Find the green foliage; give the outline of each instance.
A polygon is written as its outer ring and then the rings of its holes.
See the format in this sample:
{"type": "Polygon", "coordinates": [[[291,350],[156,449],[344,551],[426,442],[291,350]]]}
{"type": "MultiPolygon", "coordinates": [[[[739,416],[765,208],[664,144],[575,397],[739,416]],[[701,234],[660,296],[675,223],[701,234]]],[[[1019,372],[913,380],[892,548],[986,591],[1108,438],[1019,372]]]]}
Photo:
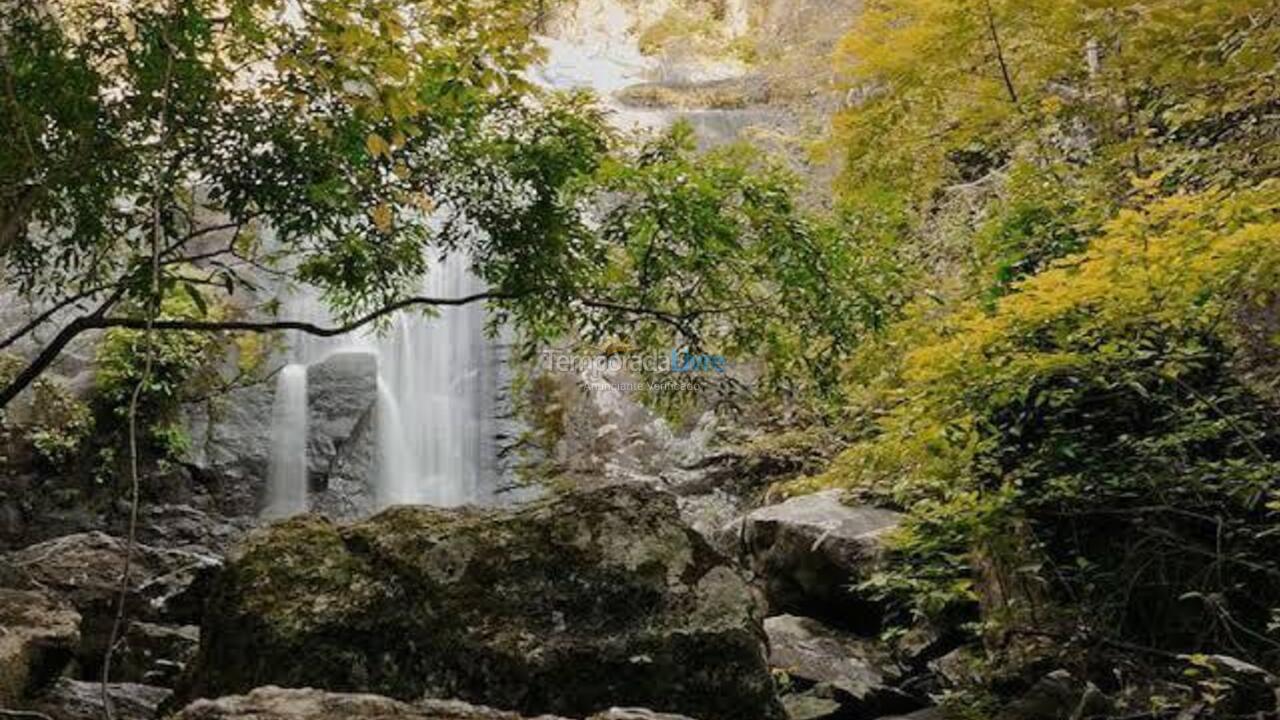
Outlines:
{"type": "MultiPolygon", "coordinates": [[[[9,451],[16,451],[25,458],[34,450],[34,459],[48,469],[61,470],[71,464],[85,447],[94,427],[93,417],[89,407],[78,399],[60,382],[50,378],[38,378],[32,387],[29,405],[16,421],[7,413],[0,418],[0,439],[7,441],[9,451]]],[[[0,353],[0,382],[6,382],[22,369],[23,363],[19,357],[6,353],[0,353]]],[[[5,461],[14,459],[6,456],[5,461]]]]}
{"type": "Polygon", "coordinates": [[[33,385],[32,404],[33,416],[27,426],[28,437],[42,462],[53,468],[62,467],[75,458],[94,429],[93,417],[89,407],[75,398],[64,388],[49,379],[41,378],[33,385]]]}
{"type": "MultiPolygon", "coordinates": [[[[104,426],[117,429],[101,438],[107,444],[124,442],[130,407],[136,390],[138,397],[139,437],[162,461],[182,458],[190,442],[177,416],[179,405],[197,389],[197,381],[222,354],[218,336],[196,332],[152,332],[148,338],[147,331],[115,328],[106,332],[97,347],[96,382],[95,401],[104,426]],[[152,359],[149,375],[146,360],[149,351],[152,359]]],[[[159,318],[172,320],[208,317],[209,308],[199,291],[186,292],[190,285],[181,285],[182,291],[171,291],[164,301],[159,318]]]]}
{"type": "MultiPolygon", "coordinates": [[[[6,220],[0,250],[13,281],[38,300],[103,286],[127,288],[119,303],[143,308],[148,287],[147,241],[160,233],[165,277],[186,258],[211,259],[203,240],[220,223],[241,232],[257,221],[272,228],[272,253],[256,243],[241,243],[213,256],[242,260],[220,264],[209,279],[228,293],[253,284],[241,271],[247,259],[283,266],[322,288],[341,315],[359,314],[411,292],[432,256],[483,236],[488,228],[463,217],[442,225],[431,221],[429,208],[452,207],[476,186],[457,182],[454,147],[475,147],[497,131],[513,143],[543,130],[520,124],[546,117],[523,111],[530,90],[521,72],[539,52],[529,33],[534,3],[481,0],[466,3],[376,0],[308,2],[294,22],[277,0],[197,1],[167,4],[147,2],[5,3],[0,131],[17,141],[0,156],[0,198],[6,220]]],[[[527,186],[518,182],[490,200],[515,208],[527,186]]],[[[503,173],[500,156],[485,156],[466,171],[503,173]]],[[[539,215],[525,215],[524,233],[557,235],[557,228],[527,225],[539,215]]]]}
{"type": "Polygon", "coordinates": [[[690,126],[679,124],[666,136],[646,146],[624,162],[611,162],[602,168],[600,187],[610,204],[604,216],[587,296],[608,294],[615,308],[594,307],[583,325],[587,339],[596,343],[609,335],[623,313],[617,307],[641,307],[656,311],[645,325],[627,336],[640,349],[669,352],[672,347],[689,346],[693,351],[724,355],[732,361],[760,358],[766,362],[766,386],[795,395],[820,398],[833,387],[840,361],[884,316],[884,298],[895,283],[892,269],[863,254],[844,226],[809,215],[795,204],[796,178],[743,146],[703,153],[696,152],[690,126]]]}
{"type": "MultiPolygon", "coordinates": [[[[910,601],[919,613],[934,614],[973,597],[970,581],[974,548],[988,548],[1029,519],[1034,542],[1010,552],[1044,560],[1044,580],[1076,600],[1090,627],[1161,643],[1224,642],[1235,623],[1263,635],[1269,607],[1237,589],[1271,587],[1262,597],[1277,597],[1280,571],[1266,550],[1273,513],[1264,503],[1280,488],[1280,434],[1276,433],[1275,410],[1231,372],[1233,336],[1229,319],[1275,286],[1280,259],[1272,239],[1280,228],[1280,194],[1272,184],[1244,194],[1212,193],[1154,201],[1141,212],[1123,212],[1084,252],[1018,284],[989,311],[979,303],[957,313],[903,357],[893,406],[879,418],[872,437],[848,450],[817,483],[849,484],[913,509],[902,543],[903,561],[875,581],[877,588],[910,601]],[[1126,552],[1108,552],[1120,532],[1126,552]],[[1211,600],[1188,609],[1190,595],[1211,600]]],[[[1257,653],[1257,640],[1238,642],[1257,653]]]]}

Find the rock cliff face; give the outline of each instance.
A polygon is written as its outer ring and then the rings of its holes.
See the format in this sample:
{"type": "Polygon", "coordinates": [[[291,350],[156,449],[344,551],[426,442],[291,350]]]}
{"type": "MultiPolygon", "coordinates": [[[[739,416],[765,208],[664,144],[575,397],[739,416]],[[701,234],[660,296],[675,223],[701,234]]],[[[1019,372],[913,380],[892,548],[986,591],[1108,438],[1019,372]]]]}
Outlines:
{"type": "Polygon", "coordinates": [[[395,508],[366,521],[342,528],[318,517],[299,517],[255,533],[230,557],[207,606],[200,653],[181,699],[245,692],[265,684],[380,693],[394,698],[449,697],[524,712],[583,716],[617,704],[643,706],[713,720],[782,717],[766,664],[757,606],[743,578],[697,534],[682,523],[673,498],[638,484],[572,493],[514,510],[395,508]]]}

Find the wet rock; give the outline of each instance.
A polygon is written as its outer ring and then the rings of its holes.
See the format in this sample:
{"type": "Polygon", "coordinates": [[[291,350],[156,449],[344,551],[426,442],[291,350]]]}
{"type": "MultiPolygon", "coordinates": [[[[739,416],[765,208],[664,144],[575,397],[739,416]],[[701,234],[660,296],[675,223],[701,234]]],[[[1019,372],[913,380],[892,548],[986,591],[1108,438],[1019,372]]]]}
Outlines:
{"type": "Polygon", "coordinates": [[[720,545],[735,548],[743,561],[762,582],[771,612],[792,612],[815,617],[868,634],[878,628],[879,612],[873,604],[860,601],[849,589],[865,578],[879,554],[885,534],[897,527],[901,517],[898,513],[874,507],[853,507],[842,504],[839,491],[832,490],[794,498],[783,503],[756,510],[722,530],[720,545]]]}
{"type": "MultiPolygon", "coordinates": [[[[364,352],[340,352],[308,367],[307,376],[309,473],[316,479],[329,478],[335,461],[341,458],[352,461],[366,449],[354,447],[358,442],[373,446],[372,432],[357,433],[361,426],[371,424],[377,399],[377,355],[364,352]]],[[[350,469],[354,477],[370,477],[370,467],[350,469]]]]}
{"type": "Polygon", "coordinates": [[[788,615],[766,618],[764,625],[770,648],[769,662],[772,667],[805,686],[819,688],[818,696],[835,701],[847,712],[867,717],[912,710],[920,707],[923,703],[895,688],[904,678],[903,670],[878,643],[827,627],[812,619],[788,615]]]}
{"type": "MultiPolygon", "coordinates": [[[[372,476],[374,435],[371,429],[377,395],[377,356],[363,352],[339,352],[307,368],[308,423],[308,468],[310,480],[325,511],[346,518],[366,513],[371,506],[367,481],[372,476]]],[[[208,486],[220,511],[227,515],[244,517],[256,515],[262,505],[269,466],[272,410],[275,391],[274,383],[268,382],[236,389],[203,403],[183,407],[184,420],[194,441],[186,461],[194,474],[208,486]]]]}
{"type": "Polygon", "coordinates": [[[249,386],[236,388],[203,402],[185,405],[182,409],[183,422],[193,441],[185,459],[196,478],[208,488],[219,511],[232,516],[255,516],[262,500],[269,459],[271,420],[275,386],[265,382],[249,386]]]}
{"type": "MultiPolygon", "coordinates": [[[[6,561],[21,569],[36,583],[58,597],[64,598],[81,616],[79,658],[86,672],[91,672],[100,662],[115,614],[115,605],[125,557],[125,541],[100,532],[89,532],[64,537],[42,543],[8,554],[6,561]]],[[[220,562],[215,558],[181,551],[160,549],[137,543],[132,557],[129,588],[126,600],[128,616],[139,620],[177,623],[198,622],[206,584],[220,562]]]]}
{"type": "MultiPolygon", "coordinates": [[[[285,689],[270,686],[256,689],[246,695],[225,697],[214,700],[198,700],[173,716],[172,720],[522,720],[517,714],[455,701],[424,700],[411,704],[376,695],[335,693],[312,689],[285,689]]],[[[690,720],[679,716],[659,714],[646,710],[614,709],[593,716],[588,720],[690,720]]],[[[542,716],[537,720],[565,720],[549,716],[542,716]]]]}
{"type": "Polygon", "coordinates": [[[73,658],[80,639],[79,631],[80,615],[67,604],[39,590],[0,588],[0,707],[12,707],[24,696],[53,680],[73,658]]]}
{"type": "MultiPolygon", "coordinates": [[[[73,680],[62,677],[49,690],[28,706],[28,710],[43,714],[52,720],[100,720],[105,717],[100,683],[73,680]]],[[[114,720],[152,720],[158,716],[158,708],[171,693],[167,689],[131,683],[113,683],[108,685],[114,720]]]]}
{"type": "Polygon", "coordinates": [[[214,697],[270,684],[380,693],[395,698],[450,697],[533,713],[548,712],[582,716],[621,703],[713,719],[781,717],[766,663],[756,607],[744,579],[679,519],[674,498],[642,485],[622,485],[551,498],[514,510],[394,508],[364,522],[342,528],[317,517],[299,517],[253,534],[231,555],[210,602],[199,655],[183,698],[214,697]]]}

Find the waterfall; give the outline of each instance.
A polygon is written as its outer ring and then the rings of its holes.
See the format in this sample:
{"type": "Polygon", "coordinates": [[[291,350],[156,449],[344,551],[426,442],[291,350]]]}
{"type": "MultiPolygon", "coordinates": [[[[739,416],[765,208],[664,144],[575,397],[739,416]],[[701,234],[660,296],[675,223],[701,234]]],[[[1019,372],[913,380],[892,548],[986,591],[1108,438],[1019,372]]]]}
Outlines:
{"type": "MultiPolygon", "coordinates": [[[[340,338],[296,337],[289,355],[292,364],[282,373],[272,425],[272,466],[268,506],[275,517],[277,487],[302,488],[289,494],[291,512],[305,507],[306,365],[316,363],[336,352],[353,351],[372,352],[378,359],[374,443],[373,495],[378,508],[399,504],[454,506],[491,500],[496,472],[495,432],[497,351],[485,331],[487,313],[482,303],[441,309],[435,318],[414,310],[397,313],[381,332],[371,329],[340,338]],[[303,482],[297,486],[284,476],[296,456],[301,456],[303,482]],[[283,384],[298,375],[302,377],[301,390],[283,384]],[[286,419],[279,405],[289,396],[290,416],[286,419]]],[[[485,286],[471,272],[468,257],[456,253],[433,265],[419,292],[427,297],[456,298],[482,292],[485,286]]],[[[304,288],[286,298],[285,315],[323,325],[334,323],[316,290],[304,288]]]]}
{"type": "MultiPolygon", "coordinates": [[[[378,419],[379,454],[378,495],[381,504],[422,503],[445,507],[488,500],[493,470],[492,417],[495,405],[493,344],[485,334],[486,313],[482,304],[443,308],[436,319],[401,313],[395,320],[393,332],[378,341],[380,380],[378,419]]],[[[454,255],[435,267],[424,287],[425,296],[461,298],[481,291],[483,287],[471,273],[464,257],[454,255]]]]}
{"type": "MultiPolygon", "coordinates": [[[[486,313],[482,305],[442,308],[436,318],[417,312],[401,312],[379,333],[370,331],[339,338],[294,337],[289,360],[300,367],[287,373],[292,382],[302,382],[287,420],[278,406],[273,422],[271,488],[292,487],[288,508],[305,507],[305,461],[294,461],[305,456],[305,367],[339,351],[374,352],[378,359],[373,495],[379,508],[397,504],[429,504],[445,506],[493,501],[497,473],[496,430],[498,347],[485,334],[486,313]],[[299,475],[286,481],[283,468],[294,468],[299,475]]],[[[619,128],[657,130],[684,116],[692,121],[705,144],[718,144],[735,138],[744,128],[767,118],[760,110],[684,112],[624,107],[611,94],[631,85],[660,79],[665,72],[661,62],[642,53],[633,30],[640,11],[623,0],[579,0],[563,12],[551,37],[539,38],[549,49],[548,61],[530,71],[530,80],[555,89],[591,88],[601,93],[619,128]]],[[[455,253],[434,264],[423,284],[420,294],[454,299],[483,290],[465,254],[455,253]]],[[[317,291],[305,288],[285,298],[285,316],[324,325],[334,324],[317,291]]],[[[728,0],[726,18],[732,32],[745,28],[749,16],[747,0],[728,0]]],[[[694,73],[702,79],[719,79],[725,69],[711,66],[694,73]]],[[[657,20],[661,3],[652,3],[645,18],[657,20]]],[[[287,395],[282,386],[276,405],[287,395]]]]}
{"type": "Polygon", "coordinates": [[[278,375],[272,411],[271,440],[268,475],[267,501],[264,515],[273,518],[286,517],[307,511],[308,476],[307,463],[308,412],[307,403],[307,367],[300,364],[291,364],[284,367],[278,375]]]}

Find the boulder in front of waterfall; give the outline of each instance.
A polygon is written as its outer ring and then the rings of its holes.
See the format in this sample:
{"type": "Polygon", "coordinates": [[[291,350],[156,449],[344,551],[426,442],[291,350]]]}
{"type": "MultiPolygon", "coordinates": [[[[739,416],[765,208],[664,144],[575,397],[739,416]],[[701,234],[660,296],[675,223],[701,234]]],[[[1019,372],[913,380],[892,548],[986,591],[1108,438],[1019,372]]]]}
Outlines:
{"type": "Polygon", "coordinates": [[[336,460],[364,451],[357,444],[369,445],[373,442],[372,434],[359,431],[371,424],[377,401],[378,356],[369,352],[337,352],[307,368],[308,465],[311,477],[323,480],[330,475],[336,460]]]}
{"type": "Polygon", "coordinates": [[[0,588],[0,707],[13,707],[25,696],[51,681],[71,662],[79,642],[80,616],[70,605],[37,589],[0,588]]]}
{"type": "Polygon", "coordinates": [[[266,684],[376,693],[394,698],[447,697],[523,712],[583,716],[614,706],[635,706],[717,720],[782,717],[766,661],[758,609],[746,581],[703,538],[680,521],[674,498],[644,485],[623,485],[569,493],[514,509],[396,507],[357,524],[342,527],[315,516],[298,517],[255,532],[230,555],[209,602],[197,659],[180,694],[183,699],[241,693],[266,684]]]}
{"type": "Polygon", "coordinates": [[[897,527],[902,517],[899,513],[875,507],[845,505],[839,490],[833,490],[798,497],[751,512],[723,529],[718,543],[721,547],[733,549],[761,582],[772,614],[793,613],[820,618],[838,625],[869,633],[877,629],[880,614],[874,604],[861,601],[851,589],[865,579],[881,552],[886,534],[897,527]]]}
{"type": "MultiPolygon", "coordinates": [[[[269,686],[256,689],[247,694],[194,702],[174,716],[171,720],[523,720],[517,714],[458,701],[422,700],[412,703],[403,702],[377,695],[328,692],[314,689],[288,689],[269,686]]],[[[646,710],[612,709],[593,716],[587,720],[691,720],[687,717],[656,713],[646,710]]],[[[535,720],[565,720],[549,716],[541,716],[535,720]]]]}

